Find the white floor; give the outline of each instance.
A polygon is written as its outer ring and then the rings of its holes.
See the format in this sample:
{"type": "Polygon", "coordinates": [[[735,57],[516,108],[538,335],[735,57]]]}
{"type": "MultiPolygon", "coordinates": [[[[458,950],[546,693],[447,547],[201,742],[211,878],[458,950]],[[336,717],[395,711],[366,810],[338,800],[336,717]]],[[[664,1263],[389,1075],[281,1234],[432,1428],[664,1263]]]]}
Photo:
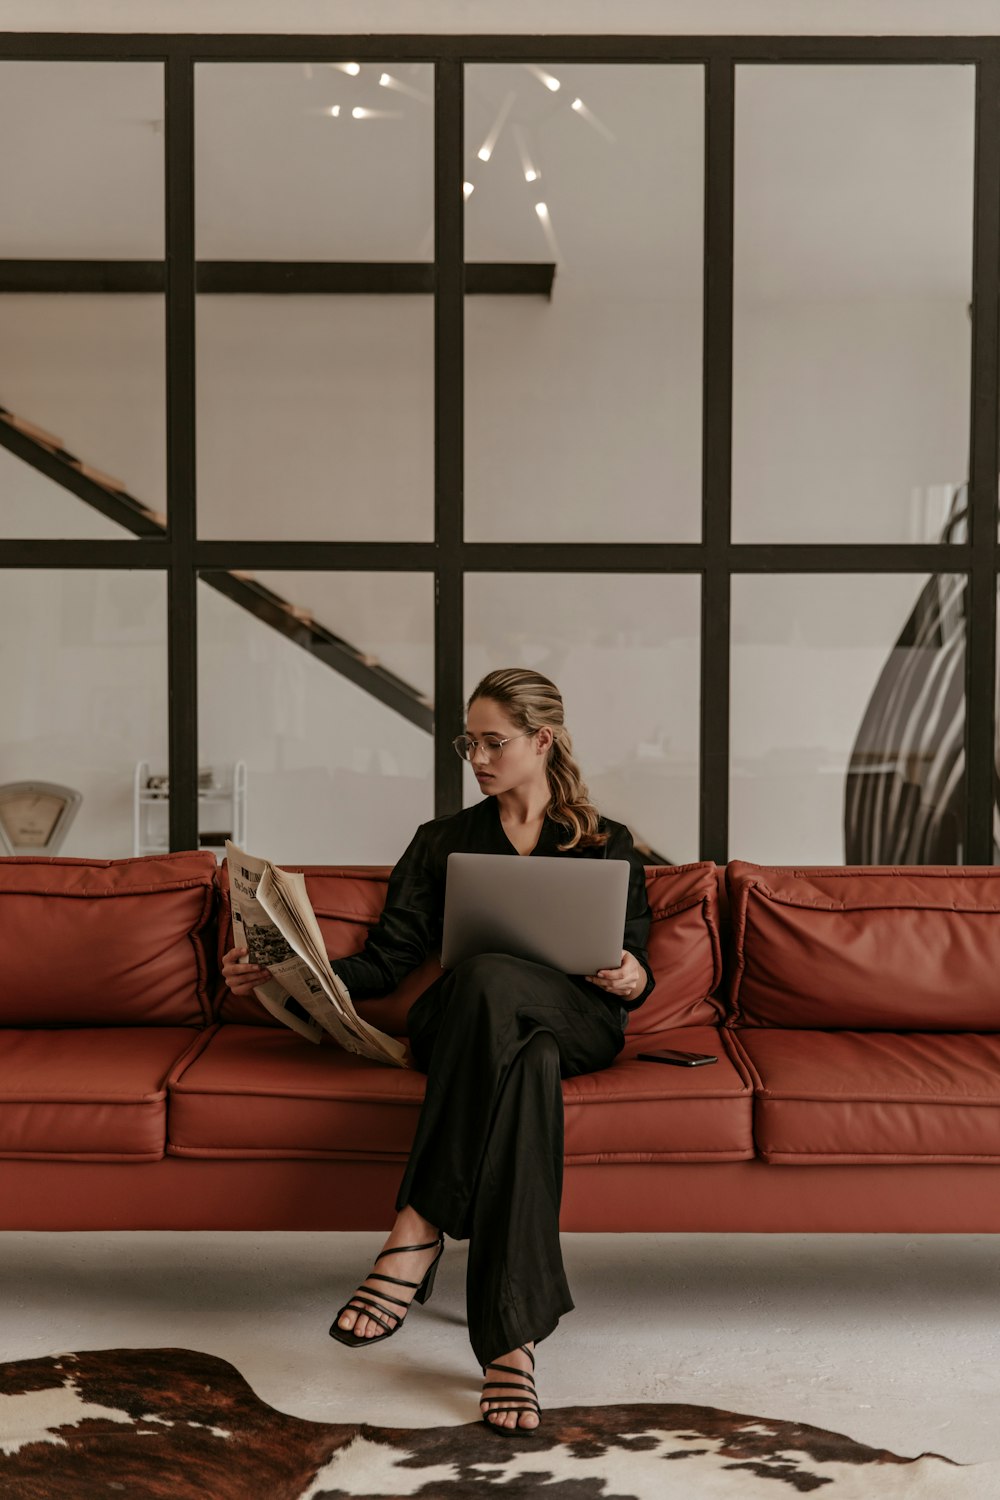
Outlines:
{"type": "MultiPolygon", "coordinates": [[[[741,1236],[651,1235],[566,1235],[563,1244],[577,1308],[538,1352],[542,1405],[660,1401],[713,1406],[765,1417],[807,1422],[910,1457],[927,1450],[967,1463],[1000,1458],[1000,1236],[741,1236]]],[[[358,1234],[97,1233],[59,1234],[9,1232],[0,1235],[0,1361],[100,1347],[187,1347],[221,1356],[236,1366],[262,1399],[300,1417],[331,1422],[366,1420],[387,1425],[444,1425],[476,1419],[478,1378],[464,1328],[464,1246],[449,1243],[432,1299],[384,1350],[347,1351],[326,1336],[333,1313],[367,1269],[382,1237],[358,1234]]]]}

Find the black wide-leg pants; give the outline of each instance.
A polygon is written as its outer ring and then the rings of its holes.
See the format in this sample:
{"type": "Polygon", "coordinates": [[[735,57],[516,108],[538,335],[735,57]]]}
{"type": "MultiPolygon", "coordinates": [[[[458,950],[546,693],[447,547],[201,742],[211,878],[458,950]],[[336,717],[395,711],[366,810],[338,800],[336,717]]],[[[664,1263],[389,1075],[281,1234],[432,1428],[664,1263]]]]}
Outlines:
{"type": "Polygon", "coordinates": [[[425,1098],[396,1207],[410,1206],[455,1239],[469,1238],[467,1297],[469,1336],[477,1360],[483,1366],[524,1343],[544,1339],[573,1306],[561,1256],[559,1226],[564,1147],[561,1078],[608,1067],[623,1046],[625,1012],[613,996],[546,966],[499,953],[469,958],[443,976],[411,1006],[408,1027],[414,1061],[428,1076],[425,1098]]]}

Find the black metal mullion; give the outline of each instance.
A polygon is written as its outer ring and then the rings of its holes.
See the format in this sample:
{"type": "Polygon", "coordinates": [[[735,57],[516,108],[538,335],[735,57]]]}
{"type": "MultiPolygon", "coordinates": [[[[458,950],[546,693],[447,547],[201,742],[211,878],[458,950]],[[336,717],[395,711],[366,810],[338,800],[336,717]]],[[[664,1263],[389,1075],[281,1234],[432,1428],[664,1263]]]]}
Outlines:
{"type": "Polygon", "coordinates": [[[137,61],[195,57],[216,63],[338,61],[383,62],[388,58],[406,62],[570,63],[687,62],[870,62],[896,63],[993,61],[1000,58],[1000,38],[995,35],[844,35],[788,36],[765,34],[720,35],[648,34],[411,34],[174,33],[0,33],[0,60],[137,61]]]}
{"type": "Polygon", "coordinates": [[[728,550],[732,571],[760,573],[857,573],[951,571],[967,563],[971,551],[966,543],[822,543],[731,543],[728,550]]]}
{"type": "Polygon", "coordinates": [[[728,857],[730,730],[730,631],[731,587],[730,554],[733,269],[734,123],[735,67],[730,60],[712,60],[706,70],[705,125],[705,198],[702,485],[703,551],[701,618],[699,781],[699,857],[724,864],[728,857]]]}
{"type": "MultiPolygon", "coordinates": [[[[414,572],[433,570],[439,557],[432,542],[339,542],[327,540],[201,539],[191,551],[197,569],[245,570],[414,572]]],[[[461,550],[465,569],[470,572],[665,573],[701,572],[706,566],[709,554],[704,543],[651,544],[635,543],[482,543],[466,543],[461,550]]],[[[968,544],[745,544],[732,544],[728,550],[728,566],[739,573],[816,573],[952,572],[969,567],[972,554],[968,544]]],[[[171,554],[166,543],[153,537],[130,540],[41,538],[4,540],[2,544],[8,565],[164,568],[171,554]]]]}
{"type": "Polygon", "coordinates": [[[467,542],[462,549],[466,571],[503,572],[558,572],[575,573],[598,572],[610,575],[617,573],[697,570],[703,565],[704,545],[697,543],[659,544],[655,543],[467,542]]]}
{"type": "Polygon", "coordinates": [[[212,540],[202,539],[194,544],[194,558],[199,569],[245,570],[366,571],[429,571],[435,567],[436,553],[433,542],[399,542],[308,540],[286,539],[268,540],[256,539],[212,540]]]}
{"type": "Polygon", "coordinates": [[[139,538],[133,541],[126,539],[17,538],[0,541],[0,561],[5,568],[20,568],[85,570],[142,569],[165,570],[169,563],[169,548],[162,539],[139,538]]]}
{"type": "Polygon", "coordinates": [[[966,863],[992,864],[995,763],[997,571],[997,504],[1000,451],[999,319],[1000,315],[1000,61],[994,59],[976,68],[976,149],[973,269],[972,386],[970,450],[969,523],[970,549],[968,584],[966,678],[966,863]]]}
{"type": "Polygon", "coordinates": [[[68,259],[39,257],[30,259],[0,258],[0,293],[14,295],[46,293],[51,294],[163,294],[165,271],[163,261],[68,259]]]}
{"type": "MultiPolygon", "coordinates": [[[[721,567],[740,572],[792,573],[807,572],[904,572],[951,571],[966,564],[970,554],[967,544],[883,543],[832,544],[798,543],[722,543],[717,537],[709,541],[709,523],[705,522],[705,540],[699,543],[466,543],[462,551],[468,571],[566,572],[685,572],[721,567]]],[[[722,506],[726,511],[717,527],[721,537],[723,521],[728,534],[729,482],[729,452],[717,446],[710,457],[704,454],[703,485],[712,497],[713,513],[722,506]]],[[[716,391],[724,382],[715,370],[704,375],[716,391]]],[[[724,413],[718,412],[707,418],[720,428],[724,413]]]]}
{"type": "Polygon", "coordinates": [[[463,605],[464,337],[464,76],[460,61],[439,62],[435,69],[435,397],[434,422],[435,458],[435,537],[437,557],[435,580],[435,816],[457,812],[462,806],[462,766],[449,741],[461,730],[463,718],[464,610],[463,605]]]}
{"type": "Polygon", "coordinates": [[[196,526],[195,389],[194,63],[190,54],[174,52],[165,64],[166,380],[168,538],[170,545],[168,592],[169,774],[170,778],[169,837],[171,850],[198,847],[197,642],[195,544],[196,526]]]}
{"type": "MultiPolygon", "coordinates": [[[[196,291],[201,295],[432,295],[434,290],[434,265],[430,262],[373,262],[248,260],[244,261],[199,261],[195,267],[196,291]]],[[[165,271],[163,262],[119,260],[31,259],[0,259],[0,294],[163,294],[165,271]]],[[[471,262],[466,268],[466,290],[469,295],[540,295],[550,299],[556,267],[553,262],[490,262],[471,262]]]]}

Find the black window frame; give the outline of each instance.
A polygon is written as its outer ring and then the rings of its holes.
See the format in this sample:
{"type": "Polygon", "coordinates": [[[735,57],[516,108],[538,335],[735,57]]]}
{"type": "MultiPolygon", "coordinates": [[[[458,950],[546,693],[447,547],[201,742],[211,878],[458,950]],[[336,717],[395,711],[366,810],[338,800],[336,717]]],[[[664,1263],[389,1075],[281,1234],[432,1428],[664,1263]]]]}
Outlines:
{"type": "Polygon", "coordinates": [[[197,848],[197,580],[202,573],[223,569],[431,571],[435,578],[435,812],[441,816],[462,806],[462,768],[450,745],[463,717],[463,583],[466,572],[697,573],[701,578],[701,670],[699,758],[699,858],[726,863],[728,850],[730,731],[730,581],[734,573],[961,573],[968,579],[965,757],[967,864],[992,863],[996,728],[997,506],[1000,431],[1000,36],[690,36],[34,34],[0,33],[0,60],[163,63],[165,108],[167,525],[165,536],[118,540],[0,539],[0,567],[161,569],[168,578],[170,848],[197,848]],[[695,543],[469,543],[463,537],[463,336],[464,302],[463,193],[464,65],[484,62],[698,64],[706,70],[703,323],[702,541],[695,543]],[[347,62],[422,62],[435,65],[435,319],[435,540],[431,543],[310,541],[198,540],[196,529],[194,120],[194,70],[197,63],[347,62]],[[737,543],[731,542],[734,112],[736,67],[749,64],[965,64],[975,68],[975,140],[968,538],[963,544],[737,543]]]}

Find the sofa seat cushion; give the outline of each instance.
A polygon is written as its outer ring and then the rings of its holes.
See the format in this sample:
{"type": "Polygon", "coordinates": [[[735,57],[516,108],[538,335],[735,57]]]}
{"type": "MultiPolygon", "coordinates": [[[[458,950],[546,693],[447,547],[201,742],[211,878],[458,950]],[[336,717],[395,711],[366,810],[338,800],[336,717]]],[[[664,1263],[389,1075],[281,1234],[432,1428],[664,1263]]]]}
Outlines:
{"type": "Polygon", "coordinates": [[[133,1028],[104,1027],[55,1029],[0,1029],[0,1159],[46,1158],[63,1160],[152,1161],[163,1158],[166,1136],[167,1080],[175,1064],[198,1049],[206,1033],[190,1028],[145,1027],[133,1028]]]}
{"type": "Polygon", "coordinates": [[[827,1032],[747,1028],[735,1033],[755,1079],[755,1137],[760,1154],[771,1163],[1000,1163],[1000,1034],[827,1032]]]}
{"type": "MultiPolygon", "coordinates": [[[[375,1064],[326,1044],[315,1046],[289,1032],[265,1026],[222,1025],[199,1054],[171,1082],[168,1154],[196,1157],[403,1160],[410,1149],[425,1085],[424,1074],[375,1064]]],[[[751,1156],[752,1086],[715,1028],[672,1029],[654,1037],[630,1038],[623,1054],[610,1069],[563,1081],[566,1115],[566,1157],[568,1161],[725,1160],[751,1156]],[[720,1052],[720,1063],[690,1070],[635,1061],[635,1052],[656,1045],[720,1052]]]]}
{"type": "Polygon", "coordinates": [[[222,1024],[196,1059],[171,1082],[168,1154],[191,1157],[372,1159],[396,1158],[407,1154],[424,1090],[424,1074],[375,1063],[325,1042],[315,1045],[282,1027],[222,1024]]]}
{"type": "Polygon", "coordinates": [[[630,1027],[624,1048],[612,1068],[563,1081],[568,1163],[721,1161],[753,1158],[755,1154],[752,1131],[752,1081],[725,1034],[713,1026],[669,1027],[658,1032],[633,1035],[630,1027]],[[717,1063],[694,1067],[639,1061],[637,1053],[663,1049],[716,1054],[717,1063]]]}

